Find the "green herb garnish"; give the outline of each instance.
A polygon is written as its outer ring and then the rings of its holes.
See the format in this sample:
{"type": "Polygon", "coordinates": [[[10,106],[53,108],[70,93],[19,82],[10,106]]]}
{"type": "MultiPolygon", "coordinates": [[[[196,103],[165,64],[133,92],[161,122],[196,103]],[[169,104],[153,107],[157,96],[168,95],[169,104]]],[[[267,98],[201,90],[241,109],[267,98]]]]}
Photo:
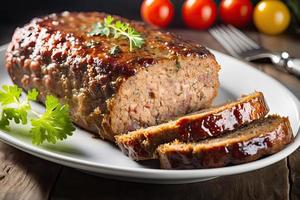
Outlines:
{"type": "Polygon", "coordinates": [[[34,89],[29,91],[25,100],[21,100],[21,96],[22,90],[15,85],[11,86],[3,85],[2,90],[0,90],[1,117],[0,122],[0,128],[5,129],[9,129],[10,122],[13,120],[15,123],[20,124],[26,125],[30,120],[31,126],[30,133],[32,137],[32,142],[37,145],[42,143],[45,141],[53,143],[56,143],[57,140],[61,140],[66,139],[68,135],[70,136],[75,129],[75,128],[71,121],[69,114],[69,109],[67,105],[63,105],[59,103],[58,99],[51,95],[47,95],[45,103],[46,107],[46,113],[40,114],[32,110],[30,102],[32,101],[36,101],[38,94],[37,90],[34,89]]]}
{"type": "Polygon", "coordinates": [[[111,16],[107,16],[104,20],[103,22],[99,22],[95,24],[94,25],[93,30],[88,34],[91,36],[99,35],[103,36],[110,37],[110,36],[117,39],[120,38],[126,38],[129,42],[129,50],[133,52],[133,48],[141,48],[144,43],[144,40],[139,32],[138,32],[127,23],[124,23],[120,21],[115,21],[115,19],[111,16]]]}
{"type": "Polygon", "coordinates": [[[117,45],[113,45],[115,46],[111,47],[110,51],[109,49],[109,54],[113,56],[115,56],[119,54],[120,52],[121,54],[121,50],[119,46],[117,45]]]}

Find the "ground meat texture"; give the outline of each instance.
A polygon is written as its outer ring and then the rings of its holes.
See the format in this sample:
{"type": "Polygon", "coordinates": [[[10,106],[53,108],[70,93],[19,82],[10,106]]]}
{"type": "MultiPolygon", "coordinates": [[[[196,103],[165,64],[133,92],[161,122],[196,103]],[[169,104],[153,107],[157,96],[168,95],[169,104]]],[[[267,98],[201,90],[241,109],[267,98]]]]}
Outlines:
{"type": "Polygon", "coordinates": [[[115,135],[158,124],[182,115],[208,107],[216,95],[219,84],[218,79],[219,66],[214,57],[205,47],[186,41],[175,35],[150,28],[142,23],[114,16],[117,19],[127,23],[141,33],[146,43],[140,48],[130,52],[128,43],[126,39],[118,39],[102,36],[91,36],[87,33],[92,30],[94,23],[102,21],[107,15],[103,13],[92,12],[86,13],[73,13],[65,12],[60,14],[54,14],[41,18],[36,18],[22,28],[18,28],[15,32],[6,54],[6,67],[14,83],[27,90],[35,88],[40,92],[39,99],[43,103],[47,94],[51,94],[57,97],[63,103],[69,104],[72,120],[78,125],[92,132],[99,133],[102,138],[114,141],[115,135]],[[116,45],[120,48],[117,55],[110,55],[109,50],[116,45]]]}
{"type": "Polygon", "coordinates": [[[220,137],[203,140],[199,142],[184,143],[177,141],[159,146],[158,151],[161,167],[165,169],[183,169],[206,168],[212,168],[223,167],[232,164],[239,164],[253,161],[265,156],[276,153],[283,149],[286,145],[290,144],[294,139],[291,127],[288,118],[277,116],[279,115],[271,115],[262,119],[261,119],[241,128],[220,137]]]}
{"type": "Polygon", "coordinates": [[[263,93],[259,92],[255,92],[248,95],[244,95],[239,99],[235,101],[218,106],[217,106],[184,116],[159,125],[133,131],[126,134],[116,136],[116,143],[124,153],[134,160],[141,160],[156,159],[157,157],[156,150],[159,145],[177,140],[183,142],[199,141],[204,139],[223,135],[230,131],[234,130],[259,119],[263,118],[268,114],[269,110],[264,98],[263,93]]]}

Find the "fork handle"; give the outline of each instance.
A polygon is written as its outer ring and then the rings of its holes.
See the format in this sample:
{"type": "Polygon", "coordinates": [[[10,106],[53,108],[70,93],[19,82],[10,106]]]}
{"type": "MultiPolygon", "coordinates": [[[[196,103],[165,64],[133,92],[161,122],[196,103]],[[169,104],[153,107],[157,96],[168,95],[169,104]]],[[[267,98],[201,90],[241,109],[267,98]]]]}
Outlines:
{"type": "Polygon", "coordinates": [[[286,64],[286,67],[287,71],[300,77],[300,59],[290,58],[289,58],[286,64]]]}
{"type": "Polygon", "coordinates": [[[300,77],[300,59],[296,58],[292,58],[287,52],[283,52],[278,54],[271,53],[271,59],[273,63],[279,67],[279,68],[284,69],[290,73],[295,75],[299,77],[300,77]]]}

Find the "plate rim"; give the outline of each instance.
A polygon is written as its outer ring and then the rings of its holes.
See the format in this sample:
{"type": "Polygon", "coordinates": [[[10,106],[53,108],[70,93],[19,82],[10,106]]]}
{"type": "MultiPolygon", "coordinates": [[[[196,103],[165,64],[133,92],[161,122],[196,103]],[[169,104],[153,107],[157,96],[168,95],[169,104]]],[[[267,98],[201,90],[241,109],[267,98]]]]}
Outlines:
{"type": "Polygon", "coordinates": [[[8,48],[9,43],[2,45],[0,45],[0,51],[6,50],[7,46],[8,48]]]}
{"type": "MultiPolygon", "coordinates": [[[[151,180],[181,180],[181,181],[195,179],[205,179],[203,178],[222,176],[236,174],[247,172],[262,168],[280,161],[295,151],[300,145],[300,128],[298,124],[298,128],[294,142],[288,145],[282,150],[277,153],[261,159],[247,163],[237,165],[218,168],[206,169],[175,170],[156,169],[146,168],[134,168],[118,166],[112,166],[108,164],[103,164],[95,162],[78,159],[52,152],[26,143],[8,134],[1,130],[0,133],[0,140],[5,143],[25,152],[40,158],[63,165],[92,172],[101,173],[109,175],[151,180]]],[[[216,50],[210,49],[214,54],[216,53],[225,57],[244,63],[245,67],[246,67],[261,74],[266,78],[272,81],[290,97],[298,110],[298,117],[300,117],[300,103],[298,99],[291,91],[278,81],[272,77],[253,67],[248,63],[230,56],[216,50]]],[[[0,46],[0,51],[5,51],[8,45],[9,44],[7,44],[0,46]]]]}

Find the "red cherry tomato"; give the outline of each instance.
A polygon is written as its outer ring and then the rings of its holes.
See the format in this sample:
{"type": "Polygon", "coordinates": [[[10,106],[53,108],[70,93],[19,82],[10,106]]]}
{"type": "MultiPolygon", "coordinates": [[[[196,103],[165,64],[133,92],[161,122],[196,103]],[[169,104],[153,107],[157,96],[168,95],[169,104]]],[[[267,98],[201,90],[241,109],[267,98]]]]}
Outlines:
{"type": "Polygon", "coordinates": [[[174,9],[173,4],[169,1],[171,0],[144,0],[141,7],[141,15],[144,21],[152,25],[153,25],[161,27],[165,27],[169,25],[173,18],[174,14],[174,9]]]}
{"type": "Polygon", "coordinates": [[[220,5],[220,16],[223,22],[233,25],[237,27],[244,27],[251,21],[252,17],[253,10],[253,6],[250,0],[223,0],[220,5]]]}
{"type": "Polygon", "coordinates": [[[217,9],[216,5],[213,0],[187,0],[183,5],[182,10],[182,14],[183,20],[186,25],[191,28],[198,29],[206,29],[208,28],[215,22],[217,14],[217,9]]]}

